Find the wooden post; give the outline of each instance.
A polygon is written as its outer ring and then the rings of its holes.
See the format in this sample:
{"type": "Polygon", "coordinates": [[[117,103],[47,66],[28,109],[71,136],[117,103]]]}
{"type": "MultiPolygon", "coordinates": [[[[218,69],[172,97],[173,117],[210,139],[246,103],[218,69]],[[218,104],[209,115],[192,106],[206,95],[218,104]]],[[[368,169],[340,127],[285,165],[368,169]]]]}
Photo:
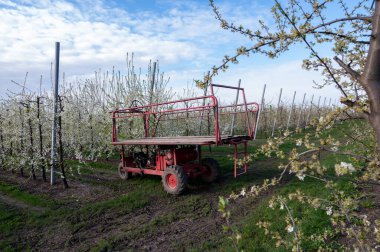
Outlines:
{"type": "Polygon", "coordinates": [[[295,91],[293,96],[292,103],[288,117],[287,122],[286,131],[288,131],[289,126],[291,117],[293,110],[295,99],[296,95],[296,91],[295,91]]]}
{"type": "Polygon", "coordinates": [[[313,94],[311,99],[309,112],[308,113],[307,118],[306,116],[305,126],[306,128],[306,126],[309,122],[312,110],[314,95],[315,94],[313,94]]]}
{"type": "Polygon", "coordinates": [[[266,84],[264,84],[263,93],[262,92],[261,102],[258,113],[257,118],[256,124],[255,128],[254,139],[256,139],[256,136],[259,124],[260,116],[262,111],[264,111],[265,97],[264,99],[266,88],[266,84]]]}
{"type": "MultiPolygon", "coordinates": [[[[233,136],[234,134],[234,130],[236,118],[236,113],[238,101],[240,89],[237,90],[237,91],[234,107],[234,112],[235,112],[232,117],[230,132],[230,135],[233,136]]],[[[239,79],[238,84],[238,88],[240,88],[241,84],[241,79],[239,79]]]]}
{"type": "Polygon", "coordinates": [[[149,104],[152,104],[153,102],[153,98],[155,83],[156,67],[156,62],[153,62],[152,78],[151,81],[149,99],[149,104]]]}
{"type": "Polygon", "coordinates": [[[319,107],[320,109],[320,104],[321,96],[319,96],[317,107],[317,110],[316,108],[318,115],[318,119],[320,116],[320,112],[319,107]]]}
{"type": "Polygon", "coordinates": [[[278,112],[280,107],[282,93],[282,89],[281,87],[278,101],[277,109],[276,110],[273,124],[271,136],[273,137],[274,135],[275,127],[276,125],[278,112]]]}
{"type": "MultiPolygon", "coordinates": [[[[204,117],[204,109],[202,109],[201,113],[200,122],[199,135],[203,134],[202,133],[203,115],[204,117]]],[[[202,95],[206,96],[207,95],[207,91],[209,83],[211,83],[211,80],[207,80],[209,81],[205,84],[204,90],[204,94],[202,95]]],[[[203,99],[202,104],[202,106],[205,106],[205,101],[206,103],[205,99],[203,99]]],[[[207,74],[208,78],[210,76],[210,72],[208,72],[207,74]]]]}
{"type": "Polygon", "coordinates": [[[300,122],[303,108],[305,100],[306,94],[305,92],[303,98],[302,103],[300,109],[299,116],[298,114],[297,124],[296,128],[298,129],[300,125],[300,122]]]}

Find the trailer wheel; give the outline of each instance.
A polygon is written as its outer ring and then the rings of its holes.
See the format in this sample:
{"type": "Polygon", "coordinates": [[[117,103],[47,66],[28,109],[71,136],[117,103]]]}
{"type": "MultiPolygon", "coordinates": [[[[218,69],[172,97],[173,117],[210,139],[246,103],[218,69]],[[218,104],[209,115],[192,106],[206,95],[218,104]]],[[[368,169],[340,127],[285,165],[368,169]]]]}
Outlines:
{"type": "Polygon", "coordinates": [[[174,165],[175,166],[170,166],[165,169],[162,176],[162,182],[165,190],[169,193],[174,195],[178,195],[180,194],[186,189],[187,185],[187,176],[184,171],[182,166],[174,165]]]}
{"type": "Polygon", "coordinates": [[[120,162],[118,168],[118,173],[120,178],[124,180],[126,180],[131,177],[132,173],[124,171],[123,169],[123,165],[122,162],[120,162]]]}
{"type": "Polygon", "coordinates": [[[202,164],[202,172],[203,170],[201,177],[204,182],[210,183],[215,181],[219,179],[221,174],[219,165],[218,163],[215,159],[211,158],[205,158],[201,160],[202,164]]]}

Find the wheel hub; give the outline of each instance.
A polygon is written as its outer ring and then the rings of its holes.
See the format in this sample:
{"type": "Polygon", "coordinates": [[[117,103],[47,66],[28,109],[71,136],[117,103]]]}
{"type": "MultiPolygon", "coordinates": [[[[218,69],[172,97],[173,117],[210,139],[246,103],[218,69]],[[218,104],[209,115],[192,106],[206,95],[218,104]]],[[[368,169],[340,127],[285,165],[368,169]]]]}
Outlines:
{"type": "Polygon", "coordinates": [[[170,174],[169,173],[166,177],[166,181],[168,186],[173,189],[177,186],[177,180],[175,176],[176,175],[170,174]]]}

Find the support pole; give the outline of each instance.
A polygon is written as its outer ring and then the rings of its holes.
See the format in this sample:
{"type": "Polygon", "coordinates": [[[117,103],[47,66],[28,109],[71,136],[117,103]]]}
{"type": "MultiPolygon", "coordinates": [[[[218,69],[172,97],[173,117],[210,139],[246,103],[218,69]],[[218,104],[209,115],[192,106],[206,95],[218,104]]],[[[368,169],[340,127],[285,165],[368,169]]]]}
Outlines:
{"type": "Polygon", "coordinates": [[[275,114],[273,125],[272,129],[272,133],[271,135],[273,138],[274,134],[275,128],[277,122],[277,118],[278,112],[280,108],[281,99],[282,93],[282,89],[281,87],[280,92],[278,102],[277,108],[275,114]]]}
{"type": "MultiPolygon", "coordinates": [[[[230,132],[230,135],[233,136],[234,134],[234,130],[236,118],[236,114],[238,101],[240,89],[237,89],[237,91],[234,107],[234,113],[232,117],[230,132]]],[[[238,84],[238,88],[240,88],[241,84],[241,79],[239,79],[238,84]]]]}
{"type": "Polygon", "coordinates": [[[317,102],[317,107],[318,119],[320,116],[320,108],[319,110],[320,106],[321,96],[319,96],[318,103],[317,102]]]}
{"type": "Polygon", "coordinates": [[[300,109],[299,116],[298,114],[297,124],[296,128],[298,129],[300,125],[301,116],[302,114],[302,110],[304,105],[306,94],[305,92],[303,98],[302,103],[300,109]]]}
{"type": "Polygon", "coordinates": [[[264,100],[266,88],[266,84],[264,84],[263,93],[262,92],[261,102],[258,113],[256,122],[254,135],[254,139],[256,139],[257,130],[258,130],[259,123],[261,112],[264,112],[264,106],[265,100],[264,100]]]}
{"type": "Polygon", "coordinates": [[[295,90],[293,97],[292,103],[288,117],[287,122],[286,131],[288,131],[289,126],[291,117],[293,110],[295,99],[296,95],[296,91],[295,90]]]}
{"type": "Polygon", "coordinates": [[[315,94],[313,94],[311,99],[309,112],[306,119],[305,126],[306,127],[309,122],[312,110],[314,95],[315,94]]]}
{"type": "MultiPolygon", "coordinates": [[[[204,111],[204,107],[201,112],[200,125],[199,131],[199,135],[202,135],[202,127],[203,121],[204,111]]],[[[206,96],[207,94],[208,86],[211,82],[211,80],[207,80],[209,81],[207,82],[204,88],[204,92],[203,95],[206,96]]],[[[206,101],[207,100],[203,99],[202,104],[203,108],[205,105],[206,101]]],[[[208,78],[210,76],[210,72],[208,72],[207,74],[208,78]]]]}
{"type": "Polygon", "coordinates": [[[327,111],[329,112],[333,109],[329,106],[331,106],[331,99],[330,97],[329,102],[327,107],[327,111]]]}
{"type": "Polygon", "coordinates": [[[57,167],[57,148],[56,144],[57,122],[58,100],[58,93],[59,71],[59,65],[60,47],[60,43],[56,41],[55,46],[55,66],[54,83],[54,87],[53,114],[52,135],[51,157],[51,185],[54,185],[56,182],[56,177],[55,175],[57,167]]]}
{"type": "Polygon", "coordinates": [[[152,78],[151,83],[150,90],[149,99],[150,97],[149,102],[149,104],[152,104],[153,103],[153,99],[154,89],[155,83],[156,67],[156,62],[153,62],[152,78]]]}

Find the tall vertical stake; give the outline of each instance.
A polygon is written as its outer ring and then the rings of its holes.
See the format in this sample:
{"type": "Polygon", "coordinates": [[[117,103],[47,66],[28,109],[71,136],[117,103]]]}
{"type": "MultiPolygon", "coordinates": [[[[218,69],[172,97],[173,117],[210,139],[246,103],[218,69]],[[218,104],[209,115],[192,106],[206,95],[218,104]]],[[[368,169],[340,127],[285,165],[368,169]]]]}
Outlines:
{"type": "Polygon", "coordinates": [[[299,116],[298,114],[297,124],[296,128],[298,129],[300,125],[301,116],[302,114],[302,110],[304,105],[306,94],[305,92],[303,98],[302,103],[300,109],[299,116]]]}
{"type": "Polygon", "coordinates": [[[317,107],[318,119],[320,116],[320,109],[319,111],[320,106],[321,96],[319,96],[317,107]]]}
{"type": "Polygon", "coordinates": [[[265,94],[266,88],[266,84],[264,84],[263,92],[262,95],[261,102],[258,113],[256,122],[254,135],[254,139],[256,139],[256,136],[258,128],[261,112],[264,112],[265,94]]]}
{"type": "Polygon", "coordinates": [[[329,112],[332,110],[330,106],[331,106],[331,99],[330,97],[327,109],[329,112]]]}
{"type": "Polygon", "coordinates": [[[305,124],[305,128],[309,122],[312,110],[314,95],[315,94],[313,94],[311,99],[309,112],[306,119],[305,124]]]}
{"type": "Polygon", "coordinates": [[[287,122],[286,131],[288,131],[289,126],[291,117],[293,110],[295,99],[296,95],[296,91],[295,90],[293,97],[292,103],[288,117],[287,122]]]}
{"type": "MultiPolygon", "coordinates": [[[[236,113],[238,101],[240,89],[237,89],[237,91],[234,107],[234,112],[235,112],[232,117],[230,132],[230,135],[233,136],[234,134],[234,130],[236,118],[236,113]]],[[[238,88],[240,88],[241,84],[241,79],[239,79],[238,84],[238,88]]]]}
{"type": "MultiPolygon", "coordinates": [[[[205,97],[202,102],[203,110],[202,108],[200,122],[199,135],[202,135],[202,128],[204,112],[204,107],[206,102],[205,97]]],[[[208,85],[211,84],[211,80],[210,79],[208,79],[206,85],[205,83],[204,91],[203,95],[205,96],[207,95],[208,85]]],[[[207,77],[209,78],[210,74],[210,70],[207,74],[207,77]]]]}
{"type": "Polygon", "coordinates": [[[55,68],[54,85],[53,112],[52,138],[51,157],[51,185],[55,185],[56,179],[55,174],[57,166],[57,154],[56,150],[57,150],[56,142],[57,122],[58,100],[58,93],[59,71],[59,67],[60,47],[60,43],[56,41],[55,46],[55,68]]]}
{"type": "Polygon", "coordinates": [[[153,62],[153,66],[152,75],[151,84],[149,98],[150,98],[149,100],[149,104],[152,104],[153,103],[153,99],[154,89],[155,83],[156,67],[156,62],[153,62]]]}
{"type": "Polygon", "coordinates": [[[280,92],[278,102],[277,108],[275,114],[274,123],[273,121],[272,133],[271,135],[273,138],[274,134],[275,128],[277,120],[278,110],[279,112],[280,106],[282,93],[282,89],[281,87],[280,92]]]}

